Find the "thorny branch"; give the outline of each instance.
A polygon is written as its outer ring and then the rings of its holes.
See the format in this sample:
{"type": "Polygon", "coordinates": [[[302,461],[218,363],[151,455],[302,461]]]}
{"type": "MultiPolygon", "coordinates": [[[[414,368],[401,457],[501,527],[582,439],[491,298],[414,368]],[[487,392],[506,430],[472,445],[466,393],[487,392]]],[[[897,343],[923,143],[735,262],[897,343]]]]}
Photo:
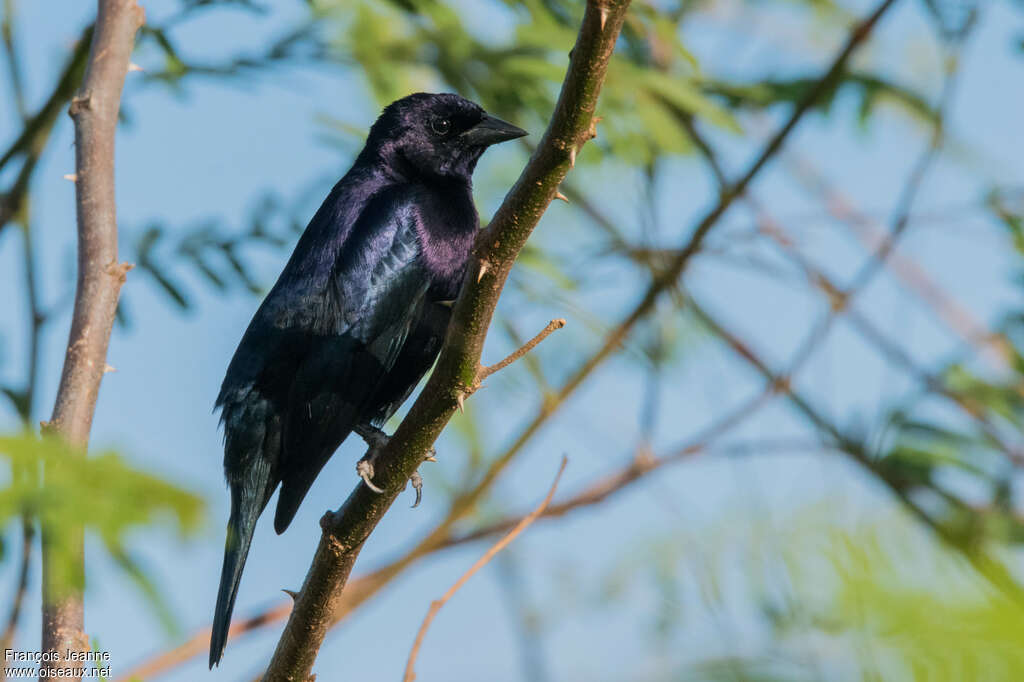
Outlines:
{"type": "MultiPolygon", "coordinates": [[[[83,453],[87,446],[99,388],[106,365],[106,355],[119,295],[129,265],[118,262],[114,166],[114,151],[120,99],[137,31],[144,21],[144,13],[134,0],[99,0],[96,24],[93,32],[84,80],[69,109],[75,125],[76,175],[76,207],[78,231],[78,268],[74,309],[64,365],[51,421],[44,427],[61,436],[83,453]]],[[[80,583],[84,579],[83,556],[84,530],[80,527],[59,529],[73,559],[78,585],[68,585],[56,577],[69,572],[57,569],[58,554],[53,544],[55,529],[43,528],[43,593],[42,650],[57,652],[56,660],[44,662],[39,674],[55,676],[67,665],[69,651],[88,651],[89,643],[84,630],[84,616],[80,583]]]]}
{"type": "Polygon", "coordinates": [[[378,495],[359,485],[339,511],[323,516],[321,542],[264,680],[307,680],[318,651],[332,620],[332,614],[362,545],[420,463],[456,409],[476,385],[481,369],[479,361],[488,329],[501,292],[512,265],[576,159],[577,152],[592,135],[598,95],[630,1],[626,0],[588,1],[553,118],[536,152],[486,229],[478,237],[463,290],[454,307],[451,326],[437,364],[424,389],[384,450],[374,481],[387,492],[378,495]]]}

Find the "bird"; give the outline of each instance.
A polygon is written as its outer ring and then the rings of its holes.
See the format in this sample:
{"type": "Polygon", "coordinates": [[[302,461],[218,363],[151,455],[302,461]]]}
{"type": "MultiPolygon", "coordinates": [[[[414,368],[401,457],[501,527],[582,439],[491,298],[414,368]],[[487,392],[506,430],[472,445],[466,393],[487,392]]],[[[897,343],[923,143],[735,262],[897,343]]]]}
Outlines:
{"type": "MultiPolygon", "coordinates": [[[[480,225],[472,194],[472,174],[487,147],[527,135],[526,131],[487,113],[481,106],[453,93],[414,93],[387,105],[370,128],[365,145],[346,174],[336,183],[303,232],[280,275],[254,315],[229,364],[215,404],[224,432],[224,469],[231,500],[224,556],[211,636],[209,663],[211,669],[221,661],[242,573],[257,521],[276,489],[280,489],[273,526],[278,535],[286,530],[319,472],[352,431],[362,437],[370,447],[356,469],[371,488],[373,457],[388,439],[381,427],[400,407],[435,362],[451,319],[451,305],[460,290],[480,225]]],[[[419,475],[413,481],[419,500],[419,475]]]]}

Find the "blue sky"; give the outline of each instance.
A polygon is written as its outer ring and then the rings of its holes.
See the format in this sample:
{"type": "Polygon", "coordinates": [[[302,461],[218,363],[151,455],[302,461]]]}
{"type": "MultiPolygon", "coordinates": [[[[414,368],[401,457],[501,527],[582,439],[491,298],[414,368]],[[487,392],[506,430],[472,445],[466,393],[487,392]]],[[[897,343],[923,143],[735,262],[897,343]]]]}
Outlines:
{"type": "MultiPolygon", "coordinates": [[[[773,519],[823,496],[864,502],[850,507],[865,510],[879,497],[858,471],[835,457],[793,455],[695,462],[673,468],[593,511],[532,529],[512,551],[526,568],[526,591],[537,605],[549,606],[545,643],[553,679],[652,679],[666,661],[698,657],[715,642],[714,627],[696,628],[662,659],[652,651],[647,623],[659,597],[641,589],[628,604],[605,608],[592,605],[603,575],[651,541],[685,528],[693,554],[714,543],[720,519],[773,519]]],[[[197,79],[179,97],[129,81],[125,97],[132,118],[117,140],[118,219],[123,233],[136,233],[154,218],[176,227],[214,216],[239,227],[264,189],[291,200],[319,186],[304,206],[307,217],[349,160],[318,136],[317,116],[325,113],[365,129],[378,109],[352,70],[289,68],[238,86],[197,79]]],[[[197,304],[192,314],[177,314],[139,272],[124,287],[134,324],[113,336],[109,358],[118,371],[105,377],[93,432],[93,446],[117,446],[138,465],[200,493],[209,503],[209,522],[198,537],[183,541],[162,529],[138,534],[136,547],[174,607],[186,633],[209,623],[217,587],[228,499],[221,475],[221,438],[211,407],[225,367],[258,301],[242,291],[216,297],[191,275],[182,276],[197,304]]],[[[992,3],[968,46],[949,128],[975,157],[941,162],[925,184],[920,211],[978,201],[982,177],[1019,185],[1023,179],[1024,137],[1017,134],[1024,104],[1024,62],[1011,47],[1024,22],[1010,3],[992,3]]],[[[615,361],[599,372],[504,477],[494,504],[524,510],[541,498],[563,452],[571,459],[562,489],[568,493],[626,460],[638,429],[633,411],[622,413],[643,396],[635,365],[615,361]]],[[[327,639],[316,668],[332,679],[396,679],[426,607],[484,550],[472,545],[429,560],[396,582],[327,639]]],[[[811,117],[791,139],[791,148],[813,161],[860,206],[884,218],[926,138],[899,113],[886,113],[868,130],[856,129],[852,100],[841,98],[832,117],[811,117]]],[[[490,566],[448,604],[429,633],[419,664],[420,680],[522,680],[512,624],[490,566]]],[[[819,297],[741,271],[710,258],[700,258],[687,275],[688,287],[779,364],[785,363],[824,308],[819,297]]],[[[920,221],[903,246],[979,318],[990,321],[1015,300],[1008,243],[993,225],[971,216],[951,223],[920,221]]],[[[235,615],[252,613],[300,585],[319,535],[317,518],[348,495],[360,448],[347,442],[322,474],[286,535],[276,536],[267,522],[259,525],[235,615]]],[[[786,11],[765,13],[764,41],[736,44],[744,30],[741,6],[728,1],[686,27],[687,44],[706,70],[739,76],[823,65],[837,34],[823,33],[783,51],[802,24],[786,11]]],[[[678,443],[760,385],[725,353],[697,339],[666,382],[656,446],[678,443]]],[[[797,382],[843,419],[869,420],[907,384],[870,352],[842,322],[823,351],[811,358],[797,382]]],[[[100,553],[90,550],[86,630],[113,654],[114,673],[171,643],[141,599],[100,553]]],[[[36,177],[33,210],[38,243],[48,246],[42,262],[44,300],[57,301],[73,283],[74,186],[60,178],[73,169],[70,122],[62,119],[36,177]]],[[[791,223],[806,252],[839,276],[856,271],[865,253],[775,166],[753,188],[777,217],[802,216],[791,223]]],[[[39,103],[93,4],[65,1],[53,4],[22,2],[19,20],[31,103],[39,103]]],[[[183,29],[178,40],[190,53],[216,58],[254,47],[302,15],[301,3],[275,0],[266,16],[214,10],[183,29]]],[[[918,79],[935,95],[936,56],[919,3],[900,3],[862,59],[885,66],[894,78],[918,79]]],[[[859,299],[859,307],[920,358],[934,360],[956,349],[955,337],[912,304],[897,283],[883,276],[859,299]]],[[[443,513],[430,479],[456,480],[458,439],[448,432],[438,445],[442,461],[427,471],[425,505],[413,512],[401,497],[363,551],[357,573],[394,557],[443,513]]],[[[19,251],[13,233],[0,238],[0,318],[0,378],[20,377],[24,352],[19,251]]],[[[656,208],[664,235],[676,236],[714,197],[709,179],[694,159],[680,159],[666,171],[656,208]]],[[[545,365],[563,375],[596,341],[562,304],[515,300],[507,306],[524,335],[554,317],[567,316],[571,328],[546,342],[545,365]]],[[[485,412],[486,452],[495,454],[533,411],[528,382],[510,372],[469,406],[485,412]]],[[[210,679],[241,679],[256,672],[275,646],[278,627],[229,644],[225,661],[210,679]]],[[[639,283],[631,271],[611,269],[580,299],[610,320],[636,300],[639,283]]],[[[636,182],[617,165],[580,170],[608,212],[630,216],[636,182]]],[[[52,403],[69,319],[63,314],[47,334],[37,418],[45,418],[52,403]]],[[[555,204],[538,228],[543,243],[569,248],[585,233],[572,207],[555,204]]],[[[508,185],[525,155],[513,145],[489,153],[475,175],[480,188],[508,185]]],[[[800,432],[798,420],[777,403],[742,427],[749,438],[800,432]]],[[[717,136],[735,173],[758,147],[752,140],[776,119],[744,121],[749,136],[717,136]]],[[[35,588],[19,647],[34,648],[40,622],[35,588]]],[[[13,138],[16,120],[5,90],[0,102],[0,145],[13,138]]],[[[254,253],[265,282],[272,281],[288,253],[254,253]]],[[[732,625],[736,648],[757,647],[757,637],[739,616],[732,625]]],[[[207,679],[203,656],[167,680],[207,679]]],[[[145,3],[151,22],[169,14],[176,3],[156,0],[145,3]]],[[[736,230],[750,224],[749,213],[737,208],[727,222],[736,230]]],[[[489,344],[484,359],[499,357],[506,347],[498,337],[489,344]]],[[[10,561],[0,566],[4,595],[14,572],[10,561]]],[[[0,411],[0,427],[15,428],[14,416],[0,411]]],[[[481,203],[492,210],[501,193],[490,191],[481,203]]]]}

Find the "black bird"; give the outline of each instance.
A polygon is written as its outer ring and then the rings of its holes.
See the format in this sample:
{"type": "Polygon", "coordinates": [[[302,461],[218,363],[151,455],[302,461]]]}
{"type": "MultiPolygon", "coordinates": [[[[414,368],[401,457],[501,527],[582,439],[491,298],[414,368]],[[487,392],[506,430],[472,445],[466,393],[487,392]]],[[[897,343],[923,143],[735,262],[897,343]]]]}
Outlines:
{"type": "MultiPolygon", "coordinates": [[[[479,222],[471,191],[471,177],[479,158],[488,146],[523,136],[527,132],[487,114],[481,107],[454,94],[416,93],[388,105],[371,128],[364,149],[315,214],[278,279],[252,319],[229,366],[216,402],[225,431],[224,468],[232,499],[225,554],[212,631],[209,662],[211,668],[221,660],[241,576],[257,520],[280,483],[274,526],[277,533],[285,531],[321,468],[352,430],[367,439],[372,454],[387,439],[380,428],[407,398],[435,360],[450,319],[450,305],[459,292],[479,222]]],[[[370,486],[372,469],[364,459],[358,469],[370,486]]]]}

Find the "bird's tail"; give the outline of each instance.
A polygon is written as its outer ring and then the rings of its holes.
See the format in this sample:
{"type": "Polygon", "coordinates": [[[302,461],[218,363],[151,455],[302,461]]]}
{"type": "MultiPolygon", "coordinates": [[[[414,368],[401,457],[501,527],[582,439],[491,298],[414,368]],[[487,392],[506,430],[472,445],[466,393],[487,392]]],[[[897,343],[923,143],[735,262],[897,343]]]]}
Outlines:
{"type": "Polygon", "coordinates": [[[224,559],[211,636],[210,645],[209,665],[211,669],[220,662],[226,643],[233,610],[241,577],[257,521],[266,503],[242,491],[233,491],[231,514],[228,523],[224,559]]]}

